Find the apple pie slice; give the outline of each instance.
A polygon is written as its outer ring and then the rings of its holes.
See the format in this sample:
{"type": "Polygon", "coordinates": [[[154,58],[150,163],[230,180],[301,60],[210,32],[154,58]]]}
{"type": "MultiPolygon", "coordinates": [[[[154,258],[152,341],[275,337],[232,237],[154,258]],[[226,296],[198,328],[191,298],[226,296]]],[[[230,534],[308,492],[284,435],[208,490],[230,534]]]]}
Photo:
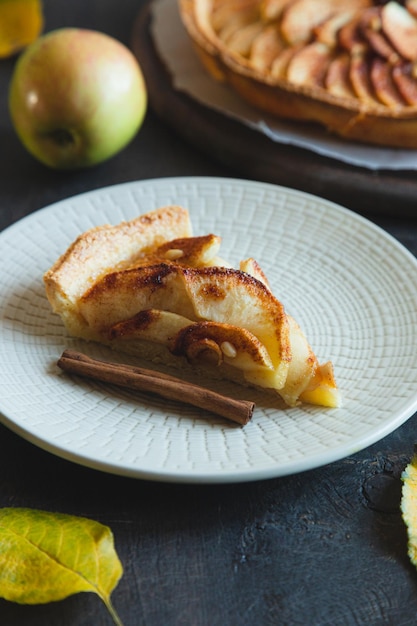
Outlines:
{"type": "Polygon", "coordinates": [[[167,206],[114,226],[101,226],[83,233],[45,274],[44,280],[48,299],[54,311],[60,315],[69,333],[74,336],[106,344],[117,350],[170,366],[199,369],[206,373],[277,392],[289,406],[304,402],[334,407],[339,405],[340,400],[331,362],[320,365],[299,325],[286,313],[282,304],[272,293],[264,273],[255,259],[246,259],[237,270],[219,256],[220,238],[215,235],[193,236],[188,210],[178,206],[167,206]]]}
{"type": "Polygon", "coordinates": [[[319,123],[329,131],[352,140],[402,148],[417,148],[417,4],[415,0],[401,2],[373,0],[179,0],[180,16],[202,62],[213,78],[229,84],[239,96],[260,110],[282,118],[319,123]]]}

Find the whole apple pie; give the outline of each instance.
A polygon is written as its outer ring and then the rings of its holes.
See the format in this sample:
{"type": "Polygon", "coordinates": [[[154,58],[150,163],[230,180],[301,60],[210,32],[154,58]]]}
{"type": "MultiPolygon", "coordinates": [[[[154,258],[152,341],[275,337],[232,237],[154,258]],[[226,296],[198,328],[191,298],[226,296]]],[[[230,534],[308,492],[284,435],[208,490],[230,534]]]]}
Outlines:
{"type": "Polygon", "coordinates": [[[340,399],[331,362],[320,364],[299,325],[286,313],[283,305],[272,293],[265,275],[257,262],[251,258],[242,261],[236,270],[219,256],[220,237],[212,234],[193,237],[188,210],[178,206],[166,206],[115,226],[100,226],[81,234],[44,276],[47,296],[54,311],[60,315],[70,335],[106,344],[119,351],[139,356],[144,359],[181,369],[201,370],[204,375],[224,378],[278,393],[289,406],[304,402],[334,407],[339,405],[340,399]]]}
{"type": "Polygon", "coordinates": [[[245,100],[259,109],[279,117],[320,123],[331,132],[353,140],[403,148],[417,148],[417,0],[408,0],[404,2],[365,0],[179,0],[181,17],[203,63],[213,77],[227,83],[245,100]]]}

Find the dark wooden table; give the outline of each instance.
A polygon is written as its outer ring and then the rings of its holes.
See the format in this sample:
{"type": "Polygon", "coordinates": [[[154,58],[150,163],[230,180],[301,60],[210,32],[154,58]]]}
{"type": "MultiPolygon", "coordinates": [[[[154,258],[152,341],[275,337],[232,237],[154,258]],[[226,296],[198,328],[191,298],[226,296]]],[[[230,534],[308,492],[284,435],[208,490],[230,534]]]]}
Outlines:
{"type": "MultiPolygon", "coordinates": [[[[153,483],[105,474],[70,463],[41,450],[0,425],[0,507],[32,507],[90,517],[110,526],[114,532],[117,550],[126,572],[112,596],[125,626],[382,626],[409,626],[417,622],[417,573],[408,560],[405,528],[399,510],[402,471],[410,458],[416,438],[417,414],[389,436],[361,452],[325,467],[283,478],[237,485],[184,485],[153,483]]],[[[178,175],[239,176],[237,172],[186,141],[150,109],[142,129],[130,146],[113,159],[93,169],[70,173],[53,172],[34,161],[18,143],[7,114],[7,88],[15,59],[0,62],[0,229],[36,210],[68,196],[120,182],[178,175]]],[[[130,45],[133,24],[141,6],[140,1],[45,0],[46,30],[62,26],[80,26],[103,30],[130,45]]],[[[81,594],[57,603],[41,606],[22,606],[0,600],[0,623],[5,626],[103,626],[112,624],[101,602],[92,594],[81,594]]],[[[417,223],[410,217],[379,215],[373,211],[372,217],[417,255],[417,223]]],[[[346,195],[343,204],[356,211],[354,196],[346,195]]]]}

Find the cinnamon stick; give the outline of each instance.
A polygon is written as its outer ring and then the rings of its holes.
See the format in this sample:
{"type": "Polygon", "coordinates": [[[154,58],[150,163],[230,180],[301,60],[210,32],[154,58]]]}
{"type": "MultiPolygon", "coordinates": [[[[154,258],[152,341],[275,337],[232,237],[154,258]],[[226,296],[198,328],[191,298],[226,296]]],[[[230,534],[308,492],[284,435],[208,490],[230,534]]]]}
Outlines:
{"type": "Polygon", "coordinates": [[[163,373],[138,367],[93,359],[77,351],[67,349],[62,354],[57,363],[61,369],[70,373],[135,390],[141,391],[158,395],[167,399],[183,402],[214,413],[241,425],[245,425],[251,419],[255,405],[254,402],[230,398],[213,391],[163,373]]]}

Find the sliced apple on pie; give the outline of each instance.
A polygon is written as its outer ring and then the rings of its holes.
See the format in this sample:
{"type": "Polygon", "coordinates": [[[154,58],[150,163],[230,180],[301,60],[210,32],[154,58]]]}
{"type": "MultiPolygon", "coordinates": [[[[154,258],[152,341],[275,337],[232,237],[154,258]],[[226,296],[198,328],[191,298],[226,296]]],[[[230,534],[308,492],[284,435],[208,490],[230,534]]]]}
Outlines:
{"type": "Polygon", "coordinates": [[[140,216],[136,219],[116,226],[102,226],[83,233],[45,274],[44,280],[48,299],[54,311],[60,315],[69,333],[73,336],[106,344],[117,350],[170,366],[198,369],[206,373],[278,393],[290,407],[303,402],[335,407],[341,404],[331,362],[320,365],[300,326],[286,313],[283,305],[273,294],[262,268],[252,257],[243,261],[237,270],[219,256],[220,237],[212,234],[193,237],[188,210],[177,206],[167,206],[140,216]]]}

